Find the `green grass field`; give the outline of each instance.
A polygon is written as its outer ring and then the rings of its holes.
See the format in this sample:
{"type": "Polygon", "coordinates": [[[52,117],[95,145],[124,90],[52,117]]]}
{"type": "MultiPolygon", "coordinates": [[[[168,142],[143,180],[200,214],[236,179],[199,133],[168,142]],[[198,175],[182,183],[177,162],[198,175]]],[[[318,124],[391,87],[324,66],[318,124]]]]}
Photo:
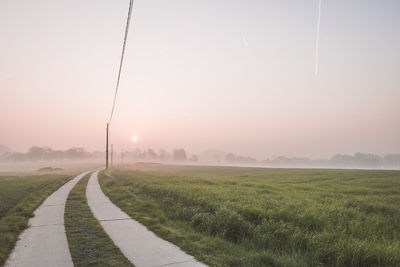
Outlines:
{"type": "Polygon", "coordinates": [[[33,175],[31,176],[4,176],[0,177],[0,266],[2,266],[13,248],[20,233],[27,227],[29,218],[31,218],[35,209],[53,192],[69,180],[73,176],[69,175],[33,175]]]}
{"type": "Polygon", "coordinates": [[[141,222],[158,235],[174,243],[200,260],[212,266],[400,266],[400,171],[347,170],[291,169],[270,169],[214,167],[142,166],[138,165],[132,169],[115,170],[109,175],[101,174],[100,181],[102,188],[111,200],[131,216],[141,222]]]}
{"type": "Polygon", "coordinates": [[[79,182],[71,191],[68,197],[65,210],[65,227],[69,246],[72,258],[75,266],[132,266],[119,249],[107,235],[104,231],[99,223],[92,214],[86,200],[86,188],[90,174],[89,174],[79,182]]]}

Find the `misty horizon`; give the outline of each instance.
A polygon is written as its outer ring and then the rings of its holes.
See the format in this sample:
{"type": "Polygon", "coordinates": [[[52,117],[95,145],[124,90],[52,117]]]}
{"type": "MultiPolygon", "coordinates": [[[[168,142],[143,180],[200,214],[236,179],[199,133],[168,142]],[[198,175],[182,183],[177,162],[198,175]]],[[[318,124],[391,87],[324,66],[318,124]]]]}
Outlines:
{"type": "MultiPolygon", "coordinates": [[[[183,148],[179,148],[169,151],[162,149],[151,149],[153,148],[141,149],[137,148],[131,151],[125,150],[113,151],[114,164],[118,165],[144,162],[155,163],[163,163],[172,164],[176,163],[197,164],[208,164],[225,166],[262,167],[318,168],[355,169],[400,169],[400,153],[396,154],[378,155],[370,153],[366,153],[342,154],[338,153],[328,158],[322,158],[314,159],[306,157],[293,157],[282,155],[273,157],[258,159],[248,156],[235,154],[228,152],[213,150],[205,150],[198,154],[191,153],[183,148]]],[[[43,164],[56,164],[59,162],[82,160],[86,163],[90,162],[104,163],[105,157],[105,151],[88,151],[83,148],[72,148],[65,150],[55,150],[49,147],[32,146],[26,153],[12,151],[3,145],[0,145],[0,163],[8,164],[13,163],[40,162],[43,164]]]]}
{"type": "MultiPolygon", "coordinates": [[[[283,155],[295,157],[328,158],[337,153],[352,154],[358,151],[382,155],[400,153],[400,120],[399,103],[400,35],[400,3],[394,0],[384,1],[323,1],[319,9],[318,1],[243,2],[239,1],[224,2],[204,1],[189,4],[179,0],[166,2],[160,1],[137,1],[133,8],[133,15],[114,117],[110,130],[110,141],[117,150],[154,147],[169,150],[182,146],[195,155],[209,149],[250,156],[259,159],[283,155]],[[137,144],[132,143],[132,135],[140,139],[137,144]]],[[[2,42],[0,71],[1,109],[1,124],[0,143],[19,151],[27,151],[32,144],[66,149],[73,146],[102,151],[105,146],[105,130],[113,96],[126,19],[126,2],[80,1],[57,2],[46,0],[39,2],[5,0],[0,3],[0,31],[2,42]]]]}
{"type": "MultiPolygon", "coordinates": [[[[66,148],[53,148],[49,146],[43,145],[45,146],[37,145],[32,145],[27,149],[18,151],[11,148],[0,143],[0,154],[5,152],[18,153],[28,153],[30,149],[35,147],[44,148],[48,148],[54,151],[66,151],[72,149],[82,149],[87,152],[94,153],[105,153],[105,149],[101,150],[88,150],[87,148],[79,146],[73,146],[66,148]]],[[[195,152],[187,150],[190,155],[196,155],[201,154],[205,152],[212,152],[238,155],[246,157],[250,157],[254,158],[258,160],[263,160],[267,158],[275,158],[283,156],[298,157],[298,156],[287,154],[289,155],[278,154],[280,155],[269,155],[266,152],[266,156],[260,158],[253,155],[247,155],[249,154],[242,155],[229,150],[225,151],[220,150],[211,148],[204,148],[199,151],[195,152]]],[[[150,149],[155,151],[168,150],[162,147],[158,148],[140,146],[136,146],[138,147],[128,149],[120,148],[115,147],[115,153],[119,153],[122,151],[126,152],[141,151],[145,151],[150,149]]],[[[325,158],[330,158],[336,155],[352,155],[357,153],[368,154],[375,154],[367,151],[355,151],[348,153],[344,153],[339,151],[325,158]]],[[[400,152],[393,153],[376,154],[380,156],[389,155],[400,155],[400,152]]],[[[308,158],[313,159],[323,159],[320,157],[311,157],[307,155],[300,155],[300,157],[308,158]]],[[[180,149],[186,149],[182,146],[178,146],[171,149],[171,150],[180,149]]]]}

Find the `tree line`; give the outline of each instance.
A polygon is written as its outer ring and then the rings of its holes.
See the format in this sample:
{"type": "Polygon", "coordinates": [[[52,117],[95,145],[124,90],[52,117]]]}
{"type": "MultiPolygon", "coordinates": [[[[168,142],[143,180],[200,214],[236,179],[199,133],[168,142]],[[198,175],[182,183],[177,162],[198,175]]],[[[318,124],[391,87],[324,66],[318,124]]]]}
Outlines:
{"type": "MultiPolygon", "coordinates": [[[[125,162],[131,161],[178,162],[222,164],[237,165],[255,165],[273,167],[311,167],[334,168],[389,168],[400,169],[400,154],[389,154],[382,156],[368,153],[342,154],[337,154],[328,159],[312,159],[305,157],[294,157],[280,156],[266,159],[261,161],[251,157],[243,156],[217,151],[206,151],[198,155],[189,155],[184,148],[173,149],[171,152],[163,149],[155,150],[150,148],[148,149],[137,149],[133,151],[114,152],[114,158],[115,162],[125,159],[125,162]]],[[[7,162],[41,161],[62,160],[93,159],[103,159],[105,155],[104,151],[97,151],[91,152],[87,151],[83,148],[72,148],[65,150],[57,150],[47,147],[33,146],[25,153],[10,151],[7,147],[0,145],[0,161],[7,162]]]]}
{"type": "MultiPolygon", "coordinates": [[[[0,145],[0,161],[13,162],[36,161],[63,160],[86,159],[104,158],[106,152],[98,151],[91,152],[87,151],[83,148],[72,148],[65,150],[55,150],[49,147],[33,146],[25,153],[11,151],[6,147],[0,145]]],[[[183,162],[187,161],[196,162],[198,161],[198,155],[188,155],[184,149],[180,148],[179,149],[175,149],[171,152],[161,149],[157,152],[152,149],[147,149],[143,150],[137,149],[133,151],[114,152],[114,156],[117,161],[119,157],[125,157],[125,159],[130,159],[148,161],[148,160],[161,161],[176,161],[183,162]]]]}

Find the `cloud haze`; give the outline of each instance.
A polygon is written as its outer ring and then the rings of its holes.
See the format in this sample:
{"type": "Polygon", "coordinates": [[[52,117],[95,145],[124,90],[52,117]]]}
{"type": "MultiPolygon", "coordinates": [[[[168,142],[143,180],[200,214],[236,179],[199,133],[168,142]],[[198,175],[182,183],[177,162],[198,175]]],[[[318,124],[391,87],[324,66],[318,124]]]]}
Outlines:
{"type": "MultiPolygon", "coordinates": [[[[400,2],[396,0],[379,1],[375,0],[323,1],[323,32],[319,37],[318,77],[315,76],[315,28],[317,17],[316,1],[230,1],[136,0],[134,7],[123,72],[111,132],[115,149],[132,149],[136,146],[171,149],[183,147],[195,154],[206,149],[215,149],[261,158],[280,155],[318,157],[328,157],[336,153],[370,152],[380,154],[400,152],[399,77],[400,62],[400,2]],[[136,145],[131,142],[132,135],[138,136],[140,141],[136,145]]],[[[77,146],[100,151],[104,146],[105,126],[111,108],[129,1],[52,1],[2,0],[0,4],[0,29],[1,43],[0,56],[1,124],[0,143],[23,152],[33,145],[49,146],[61,149],[77,146]]]]}

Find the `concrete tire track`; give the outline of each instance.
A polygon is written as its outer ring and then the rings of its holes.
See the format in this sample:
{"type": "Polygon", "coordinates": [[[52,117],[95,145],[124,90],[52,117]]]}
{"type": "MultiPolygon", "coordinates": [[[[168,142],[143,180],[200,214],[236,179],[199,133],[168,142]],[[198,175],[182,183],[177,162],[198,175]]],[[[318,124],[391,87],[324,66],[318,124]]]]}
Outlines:
{"type": "Polygon", "coordinates": [[[64,214],[66,202],[71,189],[87,174],[92,171],[88,171],[80,174],[62,186],[56,191],[51,194],[34,212],[34,216],[29,221],[29,227],[21,233],[12,253],[6,261],[5,266],[9,267],[14,266],[31,266],[36,267],[73,266],[72,258],[70,253],[64,225],[64,214]]]}
{"type": "Polygon", "coordinates": [[[91,175],[86,191],[86,195],[90,209],[105,231],[126,257],[130,261],[137,267],[160,266],[181,266],[194,267],[207,266],[199,262],[192,256],[187,254],[178,247],[173,244],[158,237],[144,226],[131,218],[125,213],[111,202],[110,200],[102,191],[98,181],[98,170],[91,175]]]}

